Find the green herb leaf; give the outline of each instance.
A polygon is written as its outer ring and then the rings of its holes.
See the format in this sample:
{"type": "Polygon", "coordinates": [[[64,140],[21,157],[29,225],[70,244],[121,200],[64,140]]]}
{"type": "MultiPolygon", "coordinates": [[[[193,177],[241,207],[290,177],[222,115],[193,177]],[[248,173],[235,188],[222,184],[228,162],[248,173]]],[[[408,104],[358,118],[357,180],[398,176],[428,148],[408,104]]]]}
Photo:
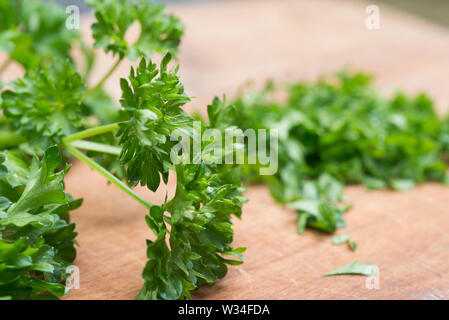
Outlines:
{"type": "Polygon", "coordinates": [[[338,235],[332,238],[332,244],[337,245],[339,245],[345,243],[349,240],[350,240],[349,235],[348,235],[344,233],[339,235],[338,235]]]}
{"type": "Polygon", "coordinates": [[[356,251],[357,246],[356,242],[352,241],[348,235],[344,233],[340,235],[338,235],[332,238],[332,244],[337,245],[347,243],[350,249],[354,251],[355,249],[356,251]]]}
{"type": "Polygon", "coordinates": [[[53,2],[46,2],[35,0],[18,0],[16,1],[0,0],[0,50],[8,52],[10,58],[21,64],[27,69],[35,68],[40,66],[45,62],[51,61],[55,58],[60,58],[65,59],[70,58],[69,52],[73,42],[79,39],[79,35],[75,30],[71,30],[66,27],[66,22],[67,16],[63,7],[53,2]]]}
{"type": "Polygon", "coordinates": [[[119,143],[123,146],[120,156],[121,163],[126,166],[126,174],[128,182],[132,185],[140,184],[147,187],[154,192],[160,184],[159,172],[166,183],[171,166],[170,151],[177,142],[171,141],[170,137],[172,132],[192,124],[193,119],[185,114],[180,107],[191,99],[184,92],[184,87],[180,82],[177,73],[177,69],[170,71],[166,69],[171,57],[168,53],[162,61],[160,71],[151,61],[147,63],[145,59],[142,59],[137,70],[131,69],[129,80],[121,79],[121,85],[123,92],[121,103],[129,120],[120,124],[120,129],[117,135],[120,139],[119,143]]]}
{"type": "Polygon", "coordinates": [[[3,101],[1,106],[6,117],[11,120],[11,126],[30,141],[30,143],[41,148],[45,148],[54,143],[60,142],[63,137],[74,132],[81,127],[81,120],[83,116],[81,102],[85,87],[84,82],[81,77],[74,69],[70,62],[56,59],[50,67],[31,71],[21,78],[11,83],[13,90],[4,91],[1,96],[3,101]]]}
{"type": "Polygon", "coordinates": [[[69,195],[64,193],[63,178],[68,169],[58,172],[54,172],[61,162],[61,156],[57,147],[51,147],[45,151],[41,163],[35,157],[28,169],[24,167],[21,158],[11,152],[3,153],[1,166],[7,170],[0,180],[0,197],[4,214],[0,216],[0,283],[0,296],[15,299],[53,298],[66,294],[66,288],[60,282],[68,276],[67,268],[77,255],[74,247],[76,234],[74,230],[74,225],[69,223],[68,211],[75,209],[81,204],[81,200],[75,200],[69,195]]]}
{"type": "Polygon", "coordinates": [[[114,55],[117,54],[121,60],[126,55],[132,60],[143,57],[151,56],[153,52],[165,53],[166,52],[176,53],[182,35],[184,31],[184,27],[178,18],[172,15],[168,15],[164,13],[164,5],[149,1],[140,0],[138,2],[126,0],[86,0],[87,4],[93,7],[95,11],[96,22],[92,26],[93,34],[96,48],[101,47],[107,52],[111,51],[114,55]],[[135,21],[139,23],[141,30],[137,41],[133,44],[128,43],[125,37],[126,32],[135,21]]]}
{"type": "Polygon", "coordinates": [[[372,264],[363,264],[358,261],[355,261],[351,263],[346,265],[345,265],[330,272],[325,274],[325,276],[346,275],[360,275],[369,276],[376,275],[378,272],[378,267],[372,264]]]}

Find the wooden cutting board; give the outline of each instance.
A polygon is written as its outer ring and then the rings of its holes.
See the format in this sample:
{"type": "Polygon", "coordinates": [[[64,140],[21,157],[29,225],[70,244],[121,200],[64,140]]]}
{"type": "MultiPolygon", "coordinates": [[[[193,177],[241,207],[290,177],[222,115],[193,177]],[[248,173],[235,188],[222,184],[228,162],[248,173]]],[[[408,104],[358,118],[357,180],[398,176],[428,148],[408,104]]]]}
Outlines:
{"type": "MultiPolygon", "coordinates": [[[[376,85],[387,95],[399,87],[411,92],[426,91],[435,99],[438,109],[443,112],[449,104],[448,76],[449,72],[449,30],[380,5],[381,29],[369,30],[365,28],[366,2],[324,0],[318,1],[244,1],[240,0],[174,5],[169,9],[181,17],[187,28],[181,50],[180,61],[182,78],[189,94],[197,97],[186,109],[203,109],[216,93],[232,96],[248,81],[260,85],[269,77],[277,80],[314,79],[321,74],[346,67],[372,72],[377,76],[376,85]]],[[[354,253],[343,246],[332,246],[330,237],[310,230],[300,237],[295,232],[295,212],[275,203],[264,186],[252,186],[247,193],[250,202],[245,206],[242,220],[235,220],[235,246],[246,246],[245,263],[238,267],[231,267],[227,276],[212,286],[204,287],[194,294],[195,299],[445,299],[449,296],[449,188],[436,184],[426,184],[407,192],[368,191],[361,187],[349,187],[346,192],[354,206],[346,215],[347,228],[338,232],[348,232],[359,245],[354,253]],[[325,273],[355,260],[375,264],[380,268],[379,289],[367,286],[365,276],[322,277],[325,273]]],[[[145,210],[115,187],[106,185],[103,178],[81,163],[75,163],[67,178],[67,190],[75,196],[85,198],[84,205],[72,215],[77,224],[79,247],[75,264],[80,268],[81,287],[68,295],[66,299],[133,299],[142,285],[141,271],[146,261],[144,240],[152,236],[144,221],[145,210]]],[[[154,194],[144,189],[138,189],[139,193],[151,202],[161,203],[166,189],[172,195],[176,177],[171,177],[169,184],[154,194]]],[[[127,75],[129,64],[123,63],[107,84],[108,89],[116,98],[120,95],[118,77],[127,75]]],[[[100,54],[101,66],[97,69],[93,82],[101,76],[113,62],[111,57],[100,54]]],[[[82,25],[87,35],[91,18],[83,16],[82,25]]]]}

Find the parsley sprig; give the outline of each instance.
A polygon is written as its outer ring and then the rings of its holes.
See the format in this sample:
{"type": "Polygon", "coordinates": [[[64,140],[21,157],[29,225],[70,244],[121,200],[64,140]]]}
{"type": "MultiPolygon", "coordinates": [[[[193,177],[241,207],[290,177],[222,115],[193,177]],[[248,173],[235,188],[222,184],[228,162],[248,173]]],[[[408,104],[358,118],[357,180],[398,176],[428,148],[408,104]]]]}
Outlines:
{"type": "MultiPolygon", "coordinates": [[[[170,139],[173,131],[183,129],[193,138],[193,118],[181,109],[190,100],[179,78],[178,67],[170,68],[169,64],[179,45],[183,27],[177,17],[165,14],[163,6],[150,1],[102,0],[87,1],[94,9],[96,20],[92,27],[95,46],[118,57],[116,62],[97,84],[88,88],[88,70],[82,76],[68,53],[73,39],[62,33],[61,7],[33,0],[38,18],[45,20],[45,10],[52,6],[51,18],[58,22],[47,31],[69,47],[52,56],[36,50],[32,59],[19,57],[15,53],[18,37],[28,36],[25,1],[0,2],[0,15],[7,17],[14,11],[18,18],[6,21],[0,34],[0,47],[11,53],[9,58],[23,64],[26,69],[25,75],[13,82],[1,94],[2,118],[0,136],[3,149],[0,169],[0,297],[16,299],[59,297],[67,292],[62,280],[68,276],[69,265],[75,258],[75,226],[69,222],[68,212],[82,204],[65,193],[63,179],[69,168],[65,163],[69,157],[74,157],[85,163],[142,205],[147,212],[145,219],[156,238],[147,242],[148,263],[143,271],[144,284],[137,299],[177,299],[190,298],[190,292],[225,275],[228,265],[241,264],[243,248],[232,248],[233,234],[231,216],[240,217],[243,199],[239,167],[232,165],[214,165],[203,161],[197,164],[173,163],[169,154],[176,142],[170,139]],[[121,79],[122,98],[118,109],[101,87],[125,57],[141,60],[136,68],[131,68],[128,79],[121,79]],[[139,184],[154,192],[163,180],[166,184],[170,170],[177,175],[176,197],[158,206],[149,203],[131,188],[139,184]],[[126,31],[135,21],[141,26],[141,34],[133,45],[125,39],[126,31]],[[154,52],[166,53],[159,67],[147,57],[154,52]]],[[[226,114],[231,107],[214,100],[214,117],[226,114]]],[[[94,60],[89,49],[81,44],[90,70],[94,60]]],[[[40,38],[34,34],[31,45],[41,48],[40,38]]],[[[201,131],[215,126],[211,117],[211,125],[201,123],[201,131]]],[[[201,142],[202,151],[209,142],[201,142]]]]}

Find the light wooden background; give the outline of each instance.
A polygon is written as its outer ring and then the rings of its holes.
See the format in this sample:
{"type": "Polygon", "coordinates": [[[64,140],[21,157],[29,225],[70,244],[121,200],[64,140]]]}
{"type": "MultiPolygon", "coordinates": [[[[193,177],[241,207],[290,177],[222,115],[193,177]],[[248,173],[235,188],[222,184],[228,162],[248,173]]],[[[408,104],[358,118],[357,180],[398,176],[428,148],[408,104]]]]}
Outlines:
{"type": "MultiPolygon", "coordinates": [[[[381,30],[365,29],[366,6],[363,2],[327,0],[313,1],[276,0],[270,1],[224,1],[204,4],[174,5],[169,9],[181,17],[187,27],[180,57],[181,74],[189,94],[197,97],[187,109],[204,108],[214,95],[226,93],[232,97],[247,80],[259,85],[269,78],[279,80],[314,79],[322,73],[335,71],[345,66],[372,72],[377,75],[376,85],[387,95],[398,87],[410,92],[426,91],[434,98],[440,111],[444,111],[449,104],[449,31],[415,17],[411,17],[380,5],[381,30]]],[[[361,187],[346,188],[354,208],[345,216],[349,227],[339,232],[347,232],[358,244],[357,252],[351,252],[344,246],[333,246],[330,242],[331,237],[310,230],[298,237],[295,232],[295,212],[275,203],[263,186],[251,187],[246,194],[250,201],[245,207],[242,221],[235,220],[235,246],[248,246],[243,266],[231,267],[226,278],[193,294],[195,299],[443,299],[449,298],[449,188],[436,184],[426,184],[407,192],[368,191],[361,187]],[[380,267],[380,290],[366,289],[364,276],[322,277],[325,273],[357,259],[380,267]]],[[[106,185],[102,177],[82,164],[76,163],[68,175],[67,190],[75,196],[85,198],[84,206],[72,214],[79,233],[78,265],[81,273],[81,288],[70,293],[68,299],[133,299],[142,284],[141,271],[145,263],[145,239],[152,236],[144,221],[145,210],[114,187],[106,185]]],[[[107,84],[109,91],[119,98],[118,77],[127,75],[129,65],[123,64],[107,84]]],[[[165,187],[155,194],[141,188],[138,192],[150,201],[161,203],[165,187]]],[[[101,66],[94,75],[99,78],[113,62],[112,58],[101,55],[101,66]]],[[[81,22],[87,33],[90,17],[81,22]]],[[[167,188],[172,193],[175,180],[173,176],[167,188]]]]}

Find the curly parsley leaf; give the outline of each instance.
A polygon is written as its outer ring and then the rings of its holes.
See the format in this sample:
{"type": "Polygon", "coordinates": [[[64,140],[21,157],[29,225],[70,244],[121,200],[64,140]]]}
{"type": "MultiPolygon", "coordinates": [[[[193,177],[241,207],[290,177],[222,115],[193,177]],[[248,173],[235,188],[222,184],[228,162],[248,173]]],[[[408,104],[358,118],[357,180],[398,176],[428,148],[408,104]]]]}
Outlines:
{"type": "Polygon", "coordinates": [[[180,39],[184,31],[184,26],[178,18],[172,15],[167,15],[164,11],[164,5],[149,1],[142,0],[137,3],[133,1],[125,0],[86,0],[87,4],[93,7],[95,11],[96,22],[92,25],[93,35],[95,42],[95,47],[102,47],[107,52],[111,52],[118,55],[121,60],[126,55],[132,60],[136,60],[137,58],[151,56],[154,52],[163,53],[167,52],[176,53],[180,43],[180,39]],[[141,31],[137,41],[133,44],[128,43],[125,37],[127,30],[136,20],[140,24],[141,31]]]}
{"type": "Polygon", "coordinates": [[[143,272],[145,283],[137,298],[142,299],[171,299],[190,298],[189,292],[198,288],[205,283],[210,284],[225,276],[227,272],[227,264],[234,265],[241,263],[243,248],[234,249],[231,245],[233,237],[232,223],[230,219],[231,215],[241,216],[241,204],[245,201],[241,194],[240,182],[234,168],[210,168],[200,165],[186,165],[177,168],[177,177],[179,182],[175,198],[159,207],[153,207],[147,219],[147,223],[157,235],[157,241],[147,241],[147,253],[149,260],[143,272]],[[223,255],[236,256],[240,260],[226,259],[223,255]],[[168,232],[167,224],[172,225],[168,232]],[[171,247],[167,246],[167,237],[171,247]]]}
{"type": "Polygon", "coordinates": [[[24,77],[18,79],[10,84],[13,89],[4,91],[1,96],[4,115],[11,121],[11,127],[28,139],[30,143],[44,148],[54,143],[58,143],[64,137],[74,132],[81,127],[83,115],[82,106],[82,98],[85,91],[85,83],[69,61],[56,59],[52,65],[35,70],[27,72],[24,77]]]}
{"type": "Polygon", "coordinates": [[[162,61],[160,71],[155,64],[142,59],[136,71],[131,67],[129,81],[121,79],[121,87],[123,92],[121,103],[129,120],[121,123],[117,136],[121,138],[119,142],[123,146],[120,158],[122,164],[126,166],[126,173],[129,184],[135,185],[139,183],[153,191],[157,189],[160,183],[160,173],[166,184],[171,166],[170,151],[177,142],[171,141],[170,137],[172,132],[192,123],[192,118],[185,114],[180,107],[191,100],[186,94],[177,74],[177,69],[167,71],[167,65],[172,55],[167,54],[162,61]]]}
{"type": "Polygon", "coordinates": [[[34,158],[31,164],[25,165],[27,161],[22,159],[20,155],[10,151],[2,153],[0,157],[2,174],[0,180],[0,262],[0,296],[9,297],[13,299],[30,299],[54,298],[66,294],[67,290],[61,281],[68,276],[67,268],[76,256],[74,224],[70,224],[68,211],[75,209],[81,204],[81,200],[75,200],[69,195],[64,192],[63,178],[67,171],[68,167],[61,171],[54,172],[61,162],[61,156],[57,147],[51,147],[45,151],[42,161],[34,158]]]}
{"type": "Polygon", "coordinates": [[[70,48],[75,40],[79,39],[79,35],[75,30],[71,30],[66,27],[66,22],[67,16],[63,7],[53,2],[45,2],[34,0],[19,0],[15,1],[5,0],[0,0],[0,50],[9,53],[10,58],[18,62],[27,69],[34,68],[42,65],[42,62],[52,61],[55,57],[66,59],[70,57],[70,48]]]}

